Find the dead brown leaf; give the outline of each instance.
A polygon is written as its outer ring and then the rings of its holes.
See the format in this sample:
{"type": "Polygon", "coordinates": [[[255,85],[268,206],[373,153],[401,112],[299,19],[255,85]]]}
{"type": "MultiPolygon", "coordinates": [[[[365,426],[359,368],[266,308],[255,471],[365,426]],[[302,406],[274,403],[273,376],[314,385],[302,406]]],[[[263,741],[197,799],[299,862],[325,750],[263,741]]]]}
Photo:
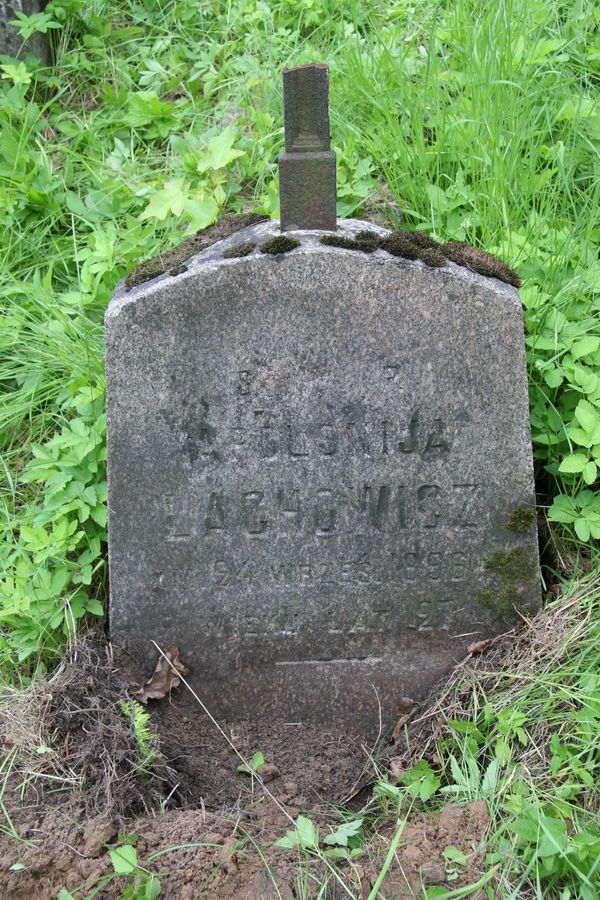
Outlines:
{"type": "Polygon", "coordinates": [[[398,758],[394,758],[390,760],[389,769],[389,773],[391,778],[396,781],[400,779],[406,772],[406,768],[401,764],[401,760],[398,758]]]}
{"type": "Polygon", "coordinates": [[[400,716],[390,737],[390,742],[393,743],[397,740],[402,731],[402,730],[413,714],[416,709],[417,705],[416,701],[408,697],[401,697],[398,703],[396,714],[400,716]]]}
{"type": "Polygon", "coordinates": [[[492,639],[486,639],[470,644],[467,649],[467,654],[475,655],[483,652],[492,644],[492,639]]]}
{"type": "Polygon", "coordinates": [[[135,695],[139,702],[146,704],[151,699],[162,699],[174,689],[180,685],[180,675],[185,676],[189,670],[180,660],[178,647],[171,645],[165,650],[165,656],[161,656],[151,677],[135,695]]]}
{"type": "Polygon", "coordinates": [[[268,782],[280,776],[280,771],[276,765],[265,763],[258,770],[258,774],[264,783],[268,782]]]}

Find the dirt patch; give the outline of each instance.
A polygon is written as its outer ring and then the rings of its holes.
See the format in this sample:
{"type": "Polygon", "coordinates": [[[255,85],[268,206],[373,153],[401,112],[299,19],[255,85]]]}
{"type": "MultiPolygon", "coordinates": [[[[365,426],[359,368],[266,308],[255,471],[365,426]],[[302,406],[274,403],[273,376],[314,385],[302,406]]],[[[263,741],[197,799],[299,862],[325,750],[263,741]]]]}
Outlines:
{"type": "MultiPolygon", "coordinates": [[[[305,808],[325,802],[340,803],[358,781],[368,762],[364,740],[355,736],[309,725],[272,721],[240,721],[233,723],[222,723],[228,737],[246,760],[260,751],[267,763],[276,766],[280,774],[268,784],[273,794],[290,792],[290,783],[305,800],[305,808]]],[[[239,757],[204,714],[175,697],[171,702],[158,703],[148,709],[160,733],[162,751],[180,779],[179,793],[186,803],[213,809],[243,805],[253,798],[252,779],[247,775],[238,773],[239,757]]]]}
{"type": "MultiPolygon", "coordinates": [[[[336,860],[335,869],[313,854],[273,846],[301,815],[310,818],[324,838],[340,825],[340,806],[355,790],[368,764],[368,749],[358,737],[324,728],[286,723],[235,722],[223,724],[227,736],[247,760],[259,751],[273,768],[266,793],[254,778],[238,771],[239,757],[205,715],[190,708],[178,694],[148,705],[151,729],[157,728],[164,759],[156,772],[142,770],[132,722],[121,711],[128,694],[105,647],[97,644],[79,647],[48,683],[9,699],[0,708],[0,732],[8,757],[3,799],[6,809],[0,834],[0,895],[15,898],[54,898],[62,888],[77,898],[119,898],[137,875],[116,876],[110,854],[127,836],[134,839],[140,880],[152,873],[161,880],[161,897],[186,900],[198,897],[223,900],[366,897],[374,886],[397,828],[395,814],[388,825],[381,825],[381,806],[363,809],[363,854],[355,859],[336,860]]],[[[480,845],[489,822],[485,802],[459,807],[451,804],[434,814],[412,811],[378,895],[392,900],[421,895],[423,885],[440,884],[454,888],[476,881],[481,871],[480,845]],[[444,854],[450,846],[462,854],[460,865],[444,854]]],[[[359,815],[346,809],[345,817],[359,815]]]]}

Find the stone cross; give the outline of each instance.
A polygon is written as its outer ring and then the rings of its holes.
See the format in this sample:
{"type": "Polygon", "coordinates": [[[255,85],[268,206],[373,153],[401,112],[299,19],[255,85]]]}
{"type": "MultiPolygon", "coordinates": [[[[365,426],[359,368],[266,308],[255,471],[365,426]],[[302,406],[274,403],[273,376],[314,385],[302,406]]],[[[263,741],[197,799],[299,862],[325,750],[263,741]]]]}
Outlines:
{"type": "Polygon", "coordinates": [[[298,230],[336,230],[336,157],[330,146],[328,98],[328,66],[320,64],[311,64],[283,71],[285,150],[279,158],[281,231],[298,230]]]}

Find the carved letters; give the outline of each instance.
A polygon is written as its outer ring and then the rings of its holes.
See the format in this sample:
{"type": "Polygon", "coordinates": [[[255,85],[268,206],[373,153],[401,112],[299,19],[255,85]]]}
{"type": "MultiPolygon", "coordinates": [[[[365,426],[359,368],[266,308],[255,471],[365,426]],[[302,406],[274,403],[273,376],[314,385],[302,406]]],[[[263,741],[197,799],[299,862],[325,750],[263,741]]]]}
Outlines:
{"type": "Polygon", "coordinates": [[[196,501],[193,497],[185,496],[175,499],[173,495],[167,496],[165,506],[165,524],[167,540],[176,541],[193,538],[209,538],[215,535],[241,533],[254,538],[271,538],[277,536],[314,535],[323,537],[348,534],[391,533],[417,529],[434,532],[441,529],[472,529],[482,524],[479,506],[480,485],[473,483],[456,483],[444,488],[436,484],[417,485],[359,484],[352,490],[324,485],[311,491],[305,488],[266,487],[238,491],[213,490],[196,501]]]}

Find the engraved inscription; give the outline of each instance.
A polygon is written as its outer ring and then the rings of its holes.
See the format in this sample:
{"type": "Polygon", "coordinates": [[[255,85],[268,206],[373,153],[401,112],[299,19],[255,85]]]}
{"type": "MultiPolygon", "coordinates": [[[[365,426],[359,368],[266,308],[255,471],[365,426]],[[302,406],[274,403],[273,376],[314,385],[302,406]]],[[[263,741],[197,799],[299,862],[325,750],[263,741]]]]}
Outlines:
{"type": "Polygon", "coordinates": [[[413,529],[422,529],[434,532],[444,528],[471,529],[483,525],[480,484],[459,483],[444,487],[436,484],[408,485],[362,483],[351,490],[325,485],[315,489],[251,486],[246,491],[214,490],[196,500],[187,494],[176,499],[172,493],[166,497],[164,518],[166,538],[170,541],[188,540],[197,537],[241,533],[253,538],[304,535],[327,536],[384,532],[399,533],[413,529]]]}
{"type": "MultiPolygon", "coordinates": [[[[371,459],[415,456],[431,462],[447,459],[451,453],[457,427],[461,424],[447,421],[440,415],[426,416],[418,409],[386,415],[354,405],[351,413],[318,417],[310,421],[301,421],[298,416],[280,408],[268,409],[261,407],[243,408],[235,422],[217,426],[213,411],[205,397],[183,402],[181,414],[171,410],[161,412],[189,461],[194,467],[219,464],[229,459],[241,461],[258,457],[265,460],[286,462],[353,457],[371,459]]],[[[236,393],[240,398],[249,397],[252,387],[252,374],[246,369],[237,372],[236,393]]]]}

